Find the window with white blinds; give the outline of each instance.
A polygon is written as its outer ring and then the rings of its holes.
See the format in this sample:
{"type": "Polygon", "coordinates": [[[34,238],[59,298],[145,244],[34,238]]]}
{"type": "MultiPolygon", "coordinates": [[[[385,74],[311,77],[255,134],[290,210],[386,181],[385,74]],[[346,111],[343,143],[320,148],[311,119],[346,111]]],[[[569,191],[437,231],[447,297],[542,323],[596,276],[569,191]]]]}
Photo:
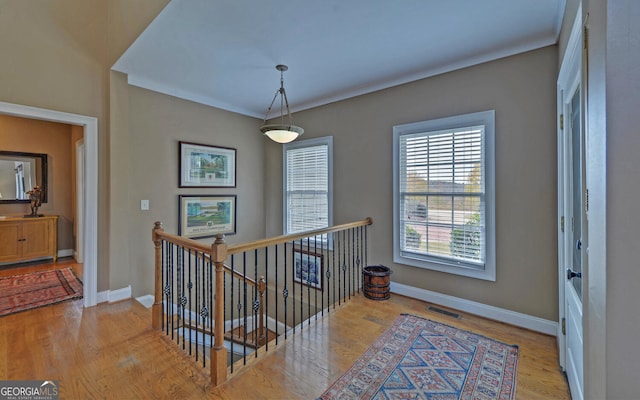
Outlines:
{"type": "Polygon", "coordinates": [[[394,127],[394,210],[395,214],[394,235],[394,258],[400,262],[427,268],[495,281],[493,179],[494,111],[488,111],[455,117],[398,126],[394,127]]]}
{"type": "Polygon", "coordinates": [[[284,233],[288,234],[328,227],[332,222],[332,137],[321,138],[288,143],[283,146],[284,168],[284,233]]]}

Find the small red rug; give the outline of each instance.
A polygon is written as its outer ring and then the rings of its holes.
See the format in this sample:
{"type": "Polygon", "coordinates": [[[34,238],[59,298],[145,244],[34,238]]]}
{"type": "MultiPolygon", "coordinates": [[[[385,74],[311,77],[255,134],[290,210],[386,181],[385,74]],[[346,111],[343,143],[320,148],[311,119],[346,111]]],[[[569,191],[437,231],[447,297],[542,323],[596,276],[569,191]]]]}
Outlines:
{"type": "Polygon", "coordinates": [[[0,278],[0,316],[2,316],[69,300],[83,298],[83,287],[82,283],[75,275],[71,268],[62,269],[36,272],[26,274],[0,278]]]}

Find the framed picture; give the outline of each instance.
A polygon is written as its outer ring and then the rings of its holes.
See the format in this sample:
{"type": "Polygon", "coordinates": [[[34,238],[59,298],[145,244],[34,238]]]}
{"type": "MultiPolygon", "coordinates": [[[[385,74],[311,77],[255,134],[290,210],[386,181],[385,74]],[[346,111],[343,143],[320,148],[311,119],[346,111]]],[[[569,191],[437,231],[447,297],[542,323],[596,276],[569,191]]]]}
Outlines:
{"type": "Polygon", "coordinates": [[[236,149],[223,147],[218,147],[179,141],[180,176],[179,187],[194,187],[198,188],[211,187],[236,187],[236,149]]]}
{"type": "Polygon", "coordinates": [[[201,238],[214,236],[217,234],[225,234],[227,235],[236,233],[236,195],[179,195],[179,221],[178,234],[185,237],[192,238],[201,238]]]}
{"type": "Polygon", "coordinates": [[[294,248],[294,281],[307,285],[318,290],[322,290],[323,255],[314,253],[304,250],[294,248]]]}

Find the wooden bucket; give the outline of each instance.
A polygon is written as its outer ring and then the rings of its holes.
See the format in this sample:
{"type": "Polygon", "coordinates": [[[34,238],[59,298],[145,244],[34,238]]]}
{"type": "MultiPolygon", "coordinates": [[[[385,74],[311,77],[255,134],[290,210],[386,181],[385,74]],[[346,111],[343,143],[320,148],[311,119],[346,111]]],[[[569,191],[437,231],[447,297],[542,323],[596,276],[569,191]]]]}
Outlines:
{"type": "Polygon", "coordinates": [[[377,300],[386,300],[390,298],[390,276],[392,272],[388,267],[380,265],[376,266],[368,266],[363,269],[363,293],[368,299],[377,300]]]}

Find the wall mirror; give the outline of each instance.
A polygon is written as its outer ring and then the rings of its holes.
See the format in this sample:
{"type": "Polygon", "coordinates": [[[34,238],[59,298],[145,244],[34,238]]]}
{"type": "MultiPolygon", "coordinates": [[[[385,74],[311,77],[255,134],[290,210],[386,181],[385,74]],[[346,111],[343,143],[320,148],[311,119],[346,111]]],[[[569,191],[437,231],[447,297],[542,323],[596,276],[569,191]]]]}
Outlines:
{"type": "Polygon", "coordinates": [[[0,151],[0,203],[29,203],[29,196],[26,192],[32,189],[35,185],[39,185],[42,190],[42,202],[47,203],[47,154],[19,152],[5,151],[0,151]]]}

